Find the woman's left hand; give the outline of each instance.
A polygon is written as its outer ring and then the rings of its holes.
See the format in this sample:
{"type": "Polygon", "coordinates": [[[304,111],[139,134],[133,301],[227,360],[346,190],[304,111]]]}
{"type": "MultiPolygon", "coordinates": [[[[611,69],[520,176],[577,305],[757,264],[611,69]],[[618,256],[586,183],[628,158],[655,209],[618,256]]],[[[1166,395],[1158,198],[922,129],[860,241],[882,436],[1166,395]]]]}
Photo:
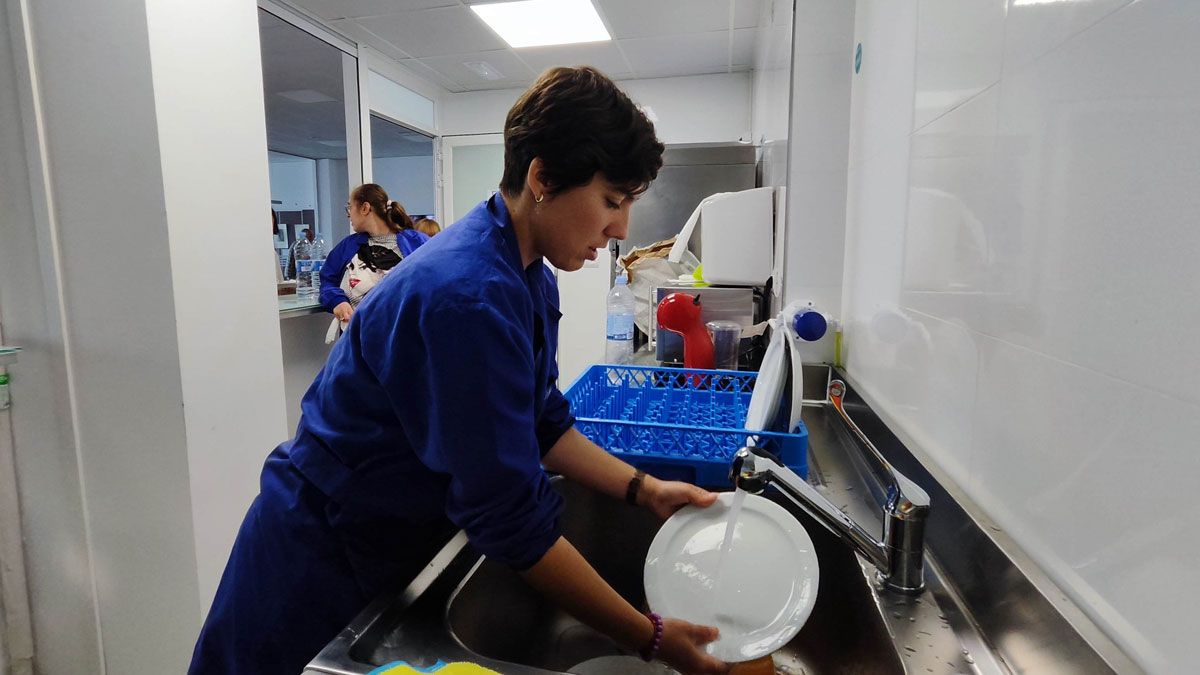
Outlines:
{"type": "Polygon", "coordinates": [[[689,505],[704,507],[712,505],[717,499],[717,494],[688,483],[676,481],[662,481],[647,475],[644,482],[637,501],[664,520],[683,507],[689,505]]]}

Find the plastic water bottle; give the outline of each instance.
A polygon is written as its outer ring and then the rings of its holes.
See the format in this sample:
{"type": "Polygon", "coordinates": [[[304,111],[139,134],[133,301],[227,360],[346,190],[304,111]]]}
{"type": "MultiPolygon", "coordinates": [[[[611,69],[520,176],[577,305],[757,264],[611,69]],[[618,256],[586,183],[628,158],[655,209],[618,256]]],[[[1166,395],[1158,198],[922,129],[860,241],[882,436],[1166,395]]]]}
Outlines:
{"type": "Polygon", "coordinates": [[[310,249],[311,269],[311,284],[313,293],[319,293],[320,287],[320,274],[327,256],[328,249],[322,238],[318,237],[311,244],[310,249]]]}
{"type": "Polygon", "coordinates": [[[629,289],[627,275],[621,274],[616,278],[616,283],[607,295],[607,324],[605,358],[606,362],[612,364],[628,363],[632,359],[633,350],[635,303],[633,292],[629,289]]]}
{"type": "Polygon", "coordinates": [[[312,271],[313,262],[311,256],[313,247],[305,238],[301,238],[295,245],[293,249],[293,254],[295,258],[295,266],[297,285],[297,295],[302,296],[312,296],[315,292],[312,271]]]}

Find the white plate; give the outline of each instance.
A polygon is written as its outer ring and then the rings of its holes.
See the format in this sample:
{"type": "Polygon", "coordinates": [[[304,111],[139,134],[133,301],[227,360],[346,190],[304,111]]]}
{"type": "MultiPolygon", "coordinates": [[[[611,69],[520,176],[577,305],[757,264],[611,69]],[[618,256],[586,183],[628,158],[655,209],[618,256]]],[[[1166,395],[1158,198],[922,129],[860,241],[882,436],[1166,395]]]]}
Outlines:
{"type": "Polygon", "coordinates": [[[778,412],[786,380],[785,361],[787,357],[787,348],[785,342],[785,328],[775,327],[771,340],[765,353],[747,409],[745,429],[755,431],[769,430],[778,412]]]}
{"type": "Polygon", "coordinates": [[[810,537],[800,523],[779,505],[757,495],[746,495],[730,548],[721,561],[721,550],[735,493],[723,493],[711,508],[684,507],[663,525],[650,546],[644,569],[644,582],[649,608],[664,616],[719,628],[721,636],[707,647],[710,654],[727,662],[747,661],[770,654],[790,641],[809,618],[816,600],[819,579],[817,558],[810,537]],[[716,576],[718,565],[722,566],[719,583],[716,576]]]}

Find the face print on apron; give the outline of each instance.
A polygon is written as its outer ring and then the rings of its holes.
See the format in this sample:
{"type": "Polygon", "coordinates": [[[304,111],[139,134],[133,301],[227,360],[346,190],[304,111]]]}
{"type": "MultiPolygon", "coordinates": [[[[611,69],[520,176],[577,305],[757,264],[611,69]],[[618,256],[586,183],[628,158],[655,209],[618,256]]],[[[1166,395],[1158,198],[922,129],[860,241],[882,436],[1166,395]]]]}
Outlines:
{"type": "MultiPolygon", "coordinates": [[[[366,294],[373,288],[402,260],[402,256],[389,248],[363,243],[348,263],[344,271],[340,286],[351,306],[356,308],[366,294]]],[[[334,318],[326,337],[326,343],[332,343],[348,327],[348,322],[334,318]]]]}

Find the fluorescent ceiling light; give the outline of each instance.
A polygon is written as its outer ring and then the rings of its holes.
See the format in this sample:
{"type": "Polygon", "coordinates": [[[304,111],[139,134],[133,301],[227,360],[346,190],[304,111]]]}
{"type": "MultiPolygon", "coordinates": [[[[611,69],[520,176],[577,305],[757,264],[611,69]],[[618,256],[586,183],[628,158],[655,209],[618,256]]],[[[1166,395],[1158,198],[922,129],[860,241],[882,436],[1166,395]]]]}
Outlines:
{"type": "Polygon", "coordinates": [[[305,104],[324,102],[331,102],[337,100],[317,91],[309,89],[303,89],[301,90],[293,90],[278,92],[279,96],[301,103],[307,103],[305,104]]]}
{"type": "Polygon", "coordinates": [[[611,38],[590,0],[522,0],[515,2],[507,2],[471,5],[471,9],[513,48],[556,45],[603,41],[607,41],[611,38]]]}

